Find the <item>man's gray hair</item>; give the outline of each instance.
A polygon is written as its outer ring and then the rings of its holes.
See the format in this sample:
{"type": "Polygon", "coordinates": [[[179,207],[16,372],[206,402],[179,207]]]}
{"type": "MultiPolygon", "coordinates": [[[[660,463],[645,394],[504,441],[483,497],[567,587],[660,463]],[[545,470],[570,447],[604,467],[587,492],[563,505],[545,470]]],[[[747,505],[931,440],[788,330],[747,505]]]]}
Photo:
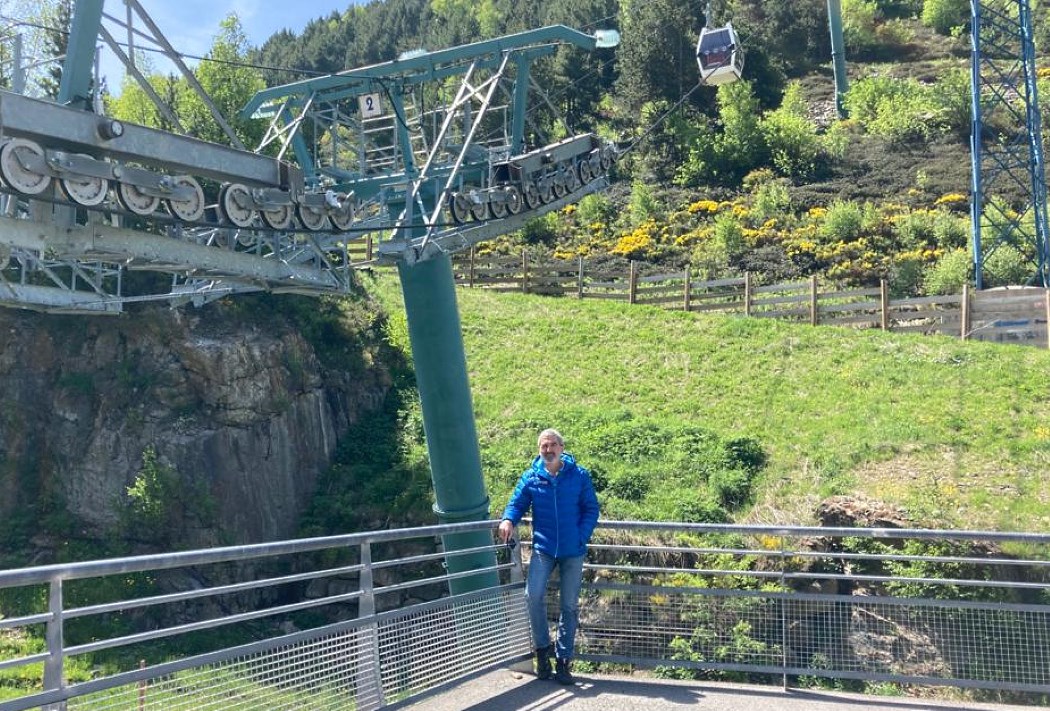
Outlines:
{"type": "Polygon", "coordinates": [[[561,434],[555,429],[549,428],[544,430],[539,434],[537,442],[538,443],[545,439],[554,439],[559,445],[564,446],[564,440],[561,434]]]}

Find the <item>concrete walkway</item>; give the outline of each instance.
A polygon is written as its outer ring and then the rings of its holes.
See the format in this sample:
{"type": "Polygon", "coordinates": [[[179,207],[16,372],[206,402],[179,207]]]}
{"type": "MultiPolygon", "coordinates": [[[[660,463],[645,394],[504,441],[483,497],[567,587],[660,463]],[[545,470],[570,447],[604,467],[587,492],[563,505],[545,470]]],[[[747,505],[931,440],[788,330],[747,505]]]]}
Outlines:
{"type": "Polygon", "coordinates": [[[408,711],[772,711],[1030,711],[1033,707],[873,696],[817,691],[785,691],[775,686],[754,686],[701,682],[685,682],[599,675],[578,676],[576,686],[563,688],[552,681],[538,681],[532,675],[501,669],[474,678],[441,693],[418,700],[409,705],[396,707],[408,711]]]}

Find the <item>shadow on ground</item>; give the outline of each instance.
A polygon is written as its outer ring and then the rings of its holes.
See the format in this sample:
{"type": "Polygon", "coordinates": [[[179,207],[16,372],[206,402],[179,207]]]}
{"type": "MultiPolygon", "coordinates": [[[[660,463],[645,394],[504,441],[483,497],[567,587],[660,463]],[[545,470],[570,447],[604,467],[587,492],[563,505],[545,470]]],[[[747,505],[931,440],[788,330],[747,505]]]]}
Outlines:
{"type": "Polygon", "coordinates": [[[551,681],[540,681],[531,676],[500,669],[468,681],[400,708],[410,711],[677,711],[688,709],[711,711],[1018,711],[1023,707],[990,704],[901,698],[884,698],[832,692],[783,690],[779,688],[598,676],[578,676],[575,686],[561,686],[551,681]]]}

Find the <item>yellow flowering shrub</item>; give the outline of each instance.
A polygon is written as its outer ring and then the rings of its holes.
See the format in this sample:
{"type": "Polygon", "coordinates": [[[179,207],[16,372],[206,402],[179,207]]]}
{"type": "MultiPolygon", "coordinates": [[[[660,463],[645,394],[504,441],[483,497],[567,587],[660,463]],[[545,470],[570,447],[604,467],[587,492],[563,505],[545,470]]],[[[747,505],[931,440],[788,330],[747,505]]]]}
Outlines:
{"type": "Polygon", "coordinates": [[[614,246],[609,250],[610,254],[627,257],[632,259],[643,258],[652,250],[655,245],[653,233],[657,228],[655,220],[649,219],[642,223],[629,233],[622,235],[614,246]]]}
{"type": "Polygon", "coordinates": [[[688,231],[677,237],[674,241],[674,245],[680,247],[690,247],[707,241],[713,235],[713,228],[709,226],[705,226],[692,230],[688,231]]]}
{"type": "Polygon", "coordinates": [[[720,205],[717,201],[706,199],[689,204],[688,208],[688,212],[695,215],[699,213],[708,214],[714,214],[718,212],[720,205]]]}

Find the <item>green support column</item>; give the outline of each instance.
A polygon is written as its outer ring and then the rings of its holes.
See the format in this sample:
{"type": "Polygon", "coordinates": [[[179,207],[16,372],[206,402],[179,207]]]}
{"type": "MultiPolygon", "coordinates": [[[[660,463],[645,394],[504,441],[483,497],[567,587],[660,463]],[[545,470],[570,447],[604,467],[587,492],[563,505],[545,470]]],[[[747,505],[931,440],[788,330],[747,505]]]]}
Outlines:
{"type": "MultiPolygon", "coordinates": [[[[451,262],[449,255],[442,255],[410,265],[401,260],[398,265],[421,404],[436,501],[434,508],[442,524],[486,520],[489,515],[489,502],[483,478],[451,262]]],[[[495,555],[489,551],[447,558],[448,571],[453,573],[493,566],[495,555]]],[[[451,551],[492,545],[493,533],[484,531],[444,537],[445,551],[451,551]]],[[[453,580],[449,587],[452,595],[498,585],[495,572],[453,580]]]]}
{"type": "Polygon", "coordinates": [[[836,88],[836,105],[839,118],[843,119],[847,117],[847,113],[844,107],[843,100],[848,88],[844,47],[841,0],[827,0],[832,51],[832,58],[835,84],[836,88]]]}
{"type": "Polygon", "coordinates": [[[90,110],[92,106],[89,95],[94,65],[95,49],[101,24],[104,0],[78,0],[75,4],[66,56],[64,61],[57,102],[61,104],[67,104],[90,110]]]}

